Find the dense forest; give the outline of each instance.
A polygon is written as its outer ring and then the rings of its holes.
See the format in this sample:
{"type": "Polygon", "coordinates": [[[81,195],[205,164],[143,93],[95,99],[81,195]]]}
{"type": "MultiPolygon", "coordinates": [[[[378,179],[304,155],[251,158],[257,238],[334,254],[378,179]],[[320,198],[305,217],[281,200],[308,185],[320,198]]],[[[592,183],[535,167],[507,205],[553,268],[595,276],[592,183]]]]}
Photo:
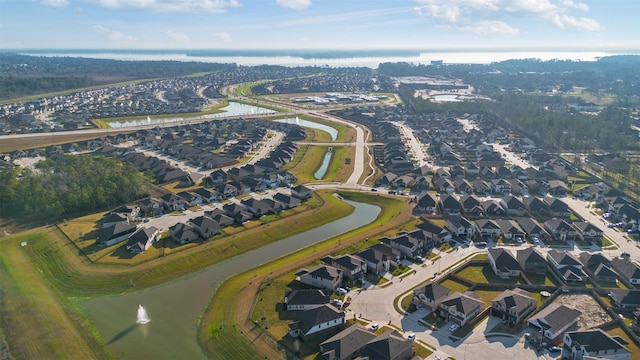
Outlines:
{"type": "Polygon", "coordinates": [[[628,109],[614,106],[610,106],[604,109],[597,115],[574,112],[549,110],[548,105],[562,101],[556,98],[546,96],[506,92],[495,94],[494,101],[467,102],[438,104],[419,98],[414,97],[412,88],[401,89],[400,94],[407,105],[417,113],[446,112],[459,115],[475,113],[482,113],[494,115],[508,128],[516,129],[530,137],[539,143],[562,151],[589,152],[601,150],[620,152],[638,149],[637,132],[631,128],[631,114],[628,109]]]}
{"type": "Polygon", "coordinates": [[[117,159],[87,154],[79,155],[60,156],[55,160],[48,159],[37,163],[33,171],[23,168],[0,173],[0,216],[17,218],[21,217],[34,218],[58,218],[65,215],[98,210],[122,204],[145,196],[148,182],[142,174],[130,164],[122,162],[117,159]]]}

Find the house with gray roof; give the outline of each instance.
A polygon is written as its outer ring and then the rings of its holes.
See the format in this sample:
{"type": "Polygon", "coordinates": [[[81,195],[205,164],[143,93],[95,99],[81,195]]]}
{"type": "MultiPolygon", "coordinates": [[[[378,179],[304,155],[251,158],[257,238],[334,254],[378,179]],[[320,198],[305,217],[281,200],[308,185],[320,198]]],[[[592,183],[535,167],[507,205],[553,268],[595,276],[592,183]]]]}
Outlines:
{"type": "Polygon", "coordinates": [[[559,340],[564,332],[569,330],[577,325],[578,319],[583,313],[577,310],[572,309],[564,305],[553,304],[543,309],[526,320],[528,325],[542,332],[541,335],[552,342],[559,340]]]}
{"type": "Polygon", "coordinates": [[[298,289],[285,292],[284,297],[284,301],[287,311],[300,311],[313,309],[330,303],[330,295],[319,289],[298,289]]]}
{"type": "Polygon", "coordinates": [[[199,235],[195,228],[191,225],[186,223],[177,223],[169,228],[169,236],[180,245],[197,240],[199,235]]]}
{"type": "Polygon", "coordinates": [[[506,249],[502,248],[490,248],[488,251],[488,257],[489,263],[492,269],[496,275],[503,279],[506,279],[510,277],[516,277],[520,276],[521,269],[520,265],[516,259],[511,252],[506,249]]]}
{"type": "Polygon", "coordinates": [[[368,342],[376,337],[375,333],[357,324],[355,324],[337,334],[320,344],[320,353],[325,360],[349,360],[354,359],[359,356],[363,348],[368,342]]]}
{"type": "Polygon", "coordinates": [[[344,327],[345,321],[345,313],[337,309],[331,305],[324,305],[319,307],[304,311],[300,313],[295,317],[293,322],[289,326],[289,333],[291,337],[299,337],[303,340],[307,340],[316,338],[330,331],[338,330],[344,327]]]}
{"type": "Polygon", "coordinates": [[[516,288],[512,290],[507,289],[493,299],[492,302],[490,311],[492,315],[499,317],[503,320],[513,324],[518,324],[522,321],[537,308],[537,300],[531,297],[531,294],[523,289],[516,288]]]}
{"type": "Polygon", "coordinates": [[[583,265],[573,254],[565,251],[561,252],[553,249],[547,252],[547,261],[556,274],[566,283],[571,283],[582,282],[586,280],[587,276],[582,269],[583,265]]]}
{"type": "Polygon", "coordinates": [[[521,268],[525,273],[529,273],[543,275],[546,273],[548,264],[545,258],[539,251],[532,247],[529,247],[525,249],[518,250],[516,254],[516,258],[521,268]]]}
{"type": "Polygon", "coordinates": [[[616,283],[619,275],[612,269],[610,260],[600,253],[595,253],[583,252],[579,254],[579,260],[582,262],[584,271],[595,280],[599,282],[616,283]]]}
{"type": "Polygon", "coordinates": [[[455,235],[461,239],[470,239],[474,237],[476,233],[476,227],[467,218],[460,216],[451,216],[446,219],[445,224],[445,228],[455,235]]]}
{"type": "Polygon", "coordinates": [[[417,308],[425,307],[433,311],[438,308],[440,304],[450,293],[449,289],[436,282],[431,281],[426,284],[418,288],[414,289],[412,302],[417,308]]]}
{"type": "Polygon", "coordinates": [[[382,360],[411,359],[413,352],[413,342],[410,340],[405,338],[396,329],[391,329],[379,335],[367,343],[360,354],[359,359],[382,360]]]}
{"type": "Polygon", "coordinates": [[[221,233],[221,229],[220,224],[208,216],[205,215],[189,220],[189,224],[192,225],[198,234],[205,239],[207,239],[213,236],[221,233]]]}
{"type": "Polygon", "coordinates": [[[476,317],[484,308],[484,303],[478,299],[478,295],[472,291],[468,291],[463,294],[458,292],[445,297],[440,304],[440,316],[446,320],[451,321],[461,326],[465,325],[470,320],[476,317]]]}
{"type": "Polygon", "coordinates": [[[306,269],[302,269],[296,273],[296,279],[302,283],[316,287],[330,290],[334,290],[342,284],[343,274],[342,270],[332,266],[322,264],[314,267],[308,270],[306,269]]]}
{"type": "Polygon", "coordinates": [[[322,262],[330,266],[332,266],[342,270],[345,277],[351,280],[355,280],[361,278],[366,274],[367,270],[367,264],[359,258],[353,255],[347,254],[348,255],[336,256],[338,257],[328,256],[322,258],[322,262]]]}
{"type": "Polygon", "coordinates": [[[103,228],[99,230],[96,242],[99,246],[111,246],[118,243],[122,242],[128,239],[137,229],[136,225],[131,224],[124,222],[119,222],[103,228]]]}
{"type": "Polygon", "coordinates": [[[577,237],[588,243],[591,242],[601,247],[603,236],[603,231],[594,225],[590,222],[580,221],[582,222],[573,222],[572,225],[576,230],[577,237]]]}
{"type": "Polygon", "coordinates": [[[145,251],[150,247],[158,240],[159,240],[162,233],[160,229],[153,227],[147,228],[140,228],[133,233],[127,240],[126,248],[130,253],[137,254],[141,253],[145,251]]]}
{"type": "Polygon", "coordinates": [[[495,239],[499,237],[501,230],[495,220],[483,218],[476,220],[476,225],[480,234],[484,238],[490,238],[495,239]]]}
{"type": "Polygon", "coordinates": [[[613,302],[616,306],[628,309],[635,309],[640,307],[640,290],[618,289],[614,289],[609,291],[608,296],[613,302]]]}
{"type": "Polygon", "coordinates": [[[366,263],[368,272],[376,274],[389,271],[391,266],[397,266],[401,259],[402,255],[399,250],[393,248],[387,244],[382,243],[378,243],[353,255],[366,263]]]}
{"type": "Polygon", "coordinates": [[[611,265],[614,270],[625,280],[629,283],[635,285],[640,284],[640,266],[630,260],[626,258],[622,258],[616,257],[611,260],[611,265]]]}
{"type": "Polygon", "coordinates": [[[561,356],[562,359],[582,360],[586,359],[631,360],[631,352],[624,346],[628,343],[618,336],[613,337],[599,328],[594,329],[566,332],[563,337],[563,344],[561,356]]]}

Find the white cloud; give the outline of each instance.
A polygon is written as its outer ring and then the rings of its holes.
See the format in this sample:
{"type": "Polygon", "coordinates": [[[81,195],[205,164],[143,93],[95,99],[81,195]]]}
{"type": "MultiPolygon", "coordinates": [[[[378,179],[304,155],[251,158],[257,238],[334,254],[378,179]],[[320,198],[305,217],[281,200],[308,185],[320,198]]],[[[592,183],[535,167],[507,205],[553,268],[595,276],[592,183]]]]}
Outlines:
{"type": "Polygon", "coordinates": [[[171,30],[167,30],[166,33],[167,36],[173,40],[179,42],[188,42],[191,40],[190,39],[186,34],[178,33],[175,32],[171,30]]]}
{"type": "Polygon", "coordinates": [[[56,7],[65,7],[69,5],[70,4],[68,0],[41,0],[40,3],[47,6],[56,7]]]}
{"type": "Polygon", "coordinates": [[[487,36],[492,34],[511,35],[518,33],[518,29],[510,25],[505,21],[520,22],[529,18],[535,21],[549,22],[561,29],[571,29],[583,31],[600,31],[600,24],[594,19],[583,17],[577,17],[570,12],[579,11],[588,11],[589,7],[585,4],[574,0],[450,0],[446,1],[436,0],[413,0],[420,5],[413,9],[418,15],[430,18],[445,26],[450,26],[457,29],[487,36]]]}
{"type": "Polygon", "coordinates": [[[94,31],[99,33],[106,34],[108,38],[109,39],[113,41],[131,41],[135,40],[135,37],[133,36],[122,33],[122,32],[110,29],[102,25],[94,25],[93,28],[94,31]]]}
{"type": "Polygon", "coordinates": [[[226,43],[231,43],[232,41],[232,39],[231,34],[230,34],[226,32],[217,32],[213,34],[223,42],[226,43]]]}
{"type": "Polygon", "coordinates": [[[511,26],[506,23],[501,21],[496,21],[489,20],[485,21],[481,21],[470,25],[467,25],[459,29],[472,32],[477,35],[482,36],[511,36],[515,35],[519,33],[518,29],[511,26]]]}
{"type": "Polygon", "coordinates": [[[276,0],[276,3],[281,6],[284,7],[296,10],[299,10],[304,9],[312,5],[311,0],[276,0]]]}
{"type": "Polygon", "coordinates": [[[577,30],[584,31],[599,31],[601,28],[600,24],[595,20],[590,18],[580,17],[578,18],[564,14],[553,14],[552,19],[553,23],[558,27],[563,29],[566,28],[573,28],[577,30]]]}
{"type": "Polygon", "coordinates": [[[115,9],[143,9],[161,12],[181,12],[200,13],[204,12],[209,13],[221,13],[228,10],[226,9],[243,6],[236,0],[90,0],[104,7],[115,9]]]}

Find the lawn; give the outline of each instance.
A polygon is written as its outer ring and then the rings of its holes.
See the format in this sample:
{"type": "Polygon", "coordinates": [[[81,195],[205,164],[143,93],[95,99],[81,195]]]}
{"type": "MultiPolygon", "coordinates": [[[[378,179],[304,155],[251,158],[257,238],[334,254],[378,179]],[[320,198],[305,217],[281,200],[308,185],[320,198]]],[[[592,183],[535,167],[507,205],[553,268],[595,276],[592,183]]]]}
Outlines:
{"type": "Polygon", "coordinates": [[[499,277],[494,273],[489,264],[483,265],[478,265],[472,264],[465,267],[457,273],[458,275],[476,283],[495,283],[508,284],[512,283],[523,284],[525,283],[524,279],[520,276],[516,278],[503,279],[499,277]]]}
{"type": "Polygon", "coordinates": [[[553,275],[547,272],[545,275],[532,274],[528,274],[526,275],[530,282],[534,285],[558,286],[562,285],[560,284],[553,275]]]}
{"type": "Polygon", "coordinates": [[[468,285],[457,280],[456,280],[449,278],[439,284],[451,290],[451,294],[452,293],[458,292],[463,293],[468,290],[469,286],[468,285]]]}
{"type": "Polygon", "coordinates": [[[490,306],[493,299],[503,292],[504,291],[496,291],[478,290],[474,290],[475,293],[479,295],[479,300],[480,300],[486,304],[484,305],[490,306]]]}

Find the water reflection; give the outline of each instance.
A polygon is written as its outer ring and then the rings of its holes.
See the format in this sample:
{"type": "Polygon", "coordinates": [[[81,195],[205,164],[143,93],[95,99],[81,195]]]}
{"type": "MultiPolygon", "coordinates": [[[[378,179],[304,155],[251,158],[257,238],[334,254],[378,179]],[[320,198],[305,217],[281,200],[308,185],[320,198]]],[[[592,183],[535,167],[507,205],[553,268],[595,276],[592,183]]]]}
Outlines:
{"type": "Polygon", "coordinates": [[[356,209],[349,216],[251,251],[210,267],[190,276],[164,285],[119,296],[96,298],[87,301],[82,305],[87,315],[104,340],[108,338],[106,348],[120,359],[206,359],[197,342],[197,332],[198,318],[222,281],[231,276],[253,268],[287,254],[370,223],[379,215],[380,208],[372,205],[346,201],[356,209]],[[149,313],[153,315],[153,321],[140,327],[141,331],[133,331],[139,328],[131,326],[135,319],[131,313],[142,303],[149,313]]]}
{"type": "Polygon", "coordinates": [[[155,118],[150,116],[145,119],[140,119],[124,121],[116,121],[108,122],[108,125],[112,128],[131,127],[155,124],[162,124],[183,122],[188,121],[212,119],[231,116],[252,115],[273,114],[277,111],[261,107],[234,102],[229,102],[228,106],[221,108],[223,112],[211,114],[207,114],[196,116],[159,117],[155,118]]]}
{"type": "Polygon", "coordinates": [[[323,161],[320,167],[314,174],[315,179],[320,180],[325,176],[332,156],[332,152],[331,151],[327,151],[324,156],[323,161]]]}
{"type": "Polygon", "coordinates": [[[327,132],[331,137],[331,141],[335,141],[337,138],[338,131],[334,128],[326,125],[311,121],[297,118],[287,118],[274,120],[277,122],[291,124],[295,124],[299,125],[303,127],[307,127],[316,129],[327,132]]]}

